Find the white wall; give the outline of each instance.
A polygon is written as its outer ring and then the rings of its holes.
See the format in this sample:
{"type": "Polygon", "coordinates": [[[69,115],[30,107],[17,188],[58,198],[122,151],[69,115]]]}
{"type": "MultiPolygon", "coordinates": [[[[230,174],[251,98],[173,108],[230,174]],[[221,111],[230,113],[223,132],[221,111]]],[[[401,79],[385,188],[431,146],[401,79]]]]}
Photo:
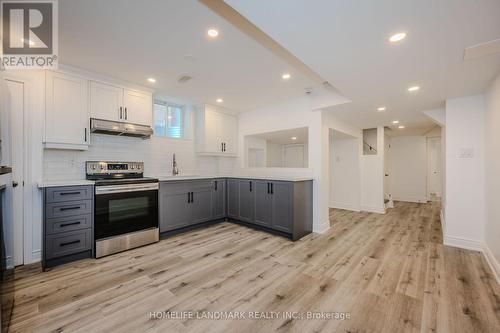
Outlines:
{"type": "Polygon", "coordinates": [[[267,143],[267,166],[270,167],[283,167],[283,156],[282,145],[274,143],[268,142],[267,143]]]}
{"type": "Polygon", "coordinates": [[[500,279],[500,206],[499,202],[500,196],[500,73],[490,87],[486,95],[485,134],[485,230],[486,254],[497,273],[497,279],[500,279]]]}
{"type": "Polygon", "coordinates": [[[330,135],[330,159],[331,167],[330,190],[330,208],[336,208],[357,211],[361,209],[360,205],[361,201],[360,157],[359,150],[359,138],[340,138],[330,135]]]}
{"type": "Polygon", "coordinates": [[[474,249],[480,249],[484,239],[484,223],[485,211],[484,201],[485,197],[484,182],[484,99],[482,95],[450,99],[446,101],[446,180],[445,184],[446,198],[446,217],[445,244],[474,249]]]}
{"type": "Polygon", "coordinates": [[[389,160],[388,158],[390,177],[390,192],[394,200],[398,201],[419,202],[427,202],[427,140],[425,136],[401,136],[391,138],[389,160]]]}

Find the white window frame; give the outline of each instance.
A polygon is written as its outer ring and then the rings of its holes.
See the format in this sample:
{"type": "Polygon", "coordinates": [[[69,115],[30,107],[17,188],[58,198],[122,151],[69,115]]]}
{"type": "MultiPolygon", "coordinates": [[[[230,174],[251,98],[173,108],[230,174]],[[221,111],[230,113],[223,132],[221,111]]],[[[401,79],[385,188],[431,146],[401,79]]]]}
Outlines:
{"type": "MultiPolygon", "coordinates": [[[[158,99],[154,99],[153,104],[153,129],[155,137],[168,139],[175,140],[186,140],[186,105],[170,102],[158,99]],[[172,107],[181,108],[180,129],[181,133],[180,137],[174,137],[166,135],[158,135],[156,132],[156,112],[155,108],[157,104],[165,106],[167,108],[172,107]]],[[[169,133],[168,132],[168,128],[167,126],[165,129],[165,134],[169,133]]],[[[165,120],[168,127],[168,118],[165,120]]]]}

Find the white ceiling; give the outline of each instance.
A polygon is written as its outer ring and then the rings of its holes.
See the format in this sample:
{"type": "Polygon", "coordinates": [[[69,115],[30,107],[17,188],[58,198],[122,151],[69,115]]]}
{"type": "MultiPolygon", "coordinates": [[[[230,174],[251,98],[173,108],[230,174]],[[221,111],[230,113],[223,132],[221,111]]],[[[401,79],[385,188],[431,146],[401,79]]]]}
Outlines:
{"type": "Polygon", "coordinates": [[[330,108],[331,112],[352,123],[364,128],[391,124],[391,120],[398,120],[407,127],[408,132],[424,132],[432,128],[432,124],[420,111],[443,106],[444,101],[448,98],[481,93],[500,69],[500,53],[464,62],[463,55],[464,48],[500,38],[500,0],[416,0],[412,1],[390,0],[364,1],[326,0],[311,1],[303,0],[280,0],[266,1],[226,0],[226,2],[337,88],[353,102],[330,108]],[[401,31],[407,32],[408,38],[395,46],[386,41],[392,34],[401,31]],[[414,94],[407,93],[407,88],[415,84],[421,85],[421,90],[414,94]],[[387,106],[387,111],[380,114],[375,110],[380,106],[387,106]]]}
{"type": "Polygon", "coordinates": [[[77,67],[154,88],[162,96],[172,96],[196,103],[214,103],[219,96],[224,99],[223,106],[240,111],[303,95],[305,87],[316,87],[310,80],[279,58],[196,0],[151,0],[145,1],[123,0],[60,0],[59,5],[59,50],[61,63],[77,67]],[[218,39],[210,40],[205,36],[209,27],[216,27],[220,33],[218,39]],[[188,74],[194,78],[184,85],[176,82],[182,74],[188,74]],[[280,77],[286,71],[293,77],[285,83],[280,77]],[[150,84],[145,80],[151,76],[156,78],[156,84],[150,84]]]}
{"type": "Polygon", "coordinates": [[[279,131],[262,133],[250,136],[257,138],[264,139],[269,143],[278,144],[304,144],[308,143],[308,127],[301,128],[297,128],[279,131]],[[291,140],[292,136],[296,138],[296,140],[291,140]]]}

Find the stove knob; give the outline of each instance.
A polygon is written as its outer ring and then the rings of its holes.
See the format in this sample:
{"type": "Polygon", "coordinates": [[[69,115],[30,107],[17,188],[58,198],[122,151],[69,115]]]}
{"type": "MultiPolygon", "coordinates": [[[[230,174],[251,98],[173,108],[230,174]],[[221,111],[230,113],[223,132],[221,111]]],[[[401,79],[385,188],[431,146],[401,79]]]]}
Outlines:
{"type": "Polygon", "coordinates": [[[101,170],[104,170],[104,166],[102,164],[100,167],[101,170]]]}
{"type": "Polygon", "coordinates": [[[131,168],[133,171],[135,169],[134,165],[132,165],[131,168]]]}
{"type": "Polygon", "coordinates": [[[95,170],[96,168],[95,164],[94,166],[93,164],[92,169],[95,170]]]}

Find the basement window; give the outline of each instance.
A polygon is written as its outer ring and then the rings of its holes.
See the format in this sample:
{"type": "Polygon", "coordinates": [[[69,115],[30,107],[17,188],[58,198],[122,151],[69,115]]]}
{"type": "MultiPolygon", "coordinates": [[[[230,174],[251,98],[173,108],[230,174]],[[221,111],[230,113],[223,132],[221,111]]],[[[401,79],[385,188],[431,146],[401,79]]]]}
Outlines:
{"type": "Polygon", "coordinates": [[[184,105],[180,105],[167,102],[163,101],[155,100],[154,105],[154,133],[156,136],[180,139],[184,137],[183,129],[185,108],[184,105]]]}

